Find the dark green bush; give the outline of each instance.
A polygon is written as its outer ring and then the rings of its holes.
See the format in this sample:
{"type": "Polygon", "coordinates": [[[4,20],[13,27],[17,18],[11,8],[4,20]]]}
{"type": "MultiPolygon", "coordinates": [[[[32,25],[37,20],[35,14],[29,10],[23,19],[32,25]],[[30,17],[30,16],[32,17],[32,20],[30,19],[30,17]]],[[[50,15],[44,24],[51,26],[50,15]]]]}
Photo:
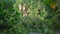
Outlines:
{"type": "MultiPolygon", "coordinates": [[[[15,8],[19,6],[14,7],[15,2],[16,3],[16,0],[14,0],[14,3],[13,0],[5,1],[2,0],[2,1],[0,1],[0,34],[29,34],[30,32],[37,32],[38,34],[55,34],[52,32],[53,23],[54,21],[52,21],[52,17],[53,17],[53,15],[55,16],[54,14],[55,14],[54,10],[51,9],[51,11],[53,11],[53,12],[48,12],[48,11],[50,11],[49,5],[48,8],[46,9],[46,6],[43,7],[42,9],[45,8],[45,9],[47,10],[48,13],[48,15],[46,15],[46,17],[44,18],[44,20],[42,20],[41,18],[38,18],[38,16],[37,17],[30,17],[31,16],[23,17],[21,16],[21,14],[18,12],[18,10],[17,10],[18,8],[15,8]],[[48,9],[49,8],[49,10],[48,9]],[[54,13],[54,14],[53,14],[54,13]]],[[[31,3],[27,3],[26,1],[28,1],[28,0],[25,1],[26,4],[29,6],[29,9],[31,9],[31,11],[33,11],[32,13],[34,12],[35,9],[38,10],[39,5],[40,6],[39,2],[40,3],[40,0],[38,0],[38,1],[36,0],[35,1],[33,0],[34,2],[31,3]],[[35,3],[37,1],[37,3],[35,3]],[[37,4],[37,3],[39,3],[37,4]],[[36,5],[36,6],[35,6],[36,5]]],[[[43,14],[43,11],[40,16],[42,15],[42,18],[44,14],[43,14]],[[43,15],[42,14],[43,14],[43,15]]],[[[29,2],[31,2],[32,0],[29,1],[29,2]]],[[[49,2],[48,2],[49,3],[49,2]]],[[[53,20],[54,20],[54,19],[53,20]]],[[[57,21],[58,21],[58,20],[57,21]]]]}

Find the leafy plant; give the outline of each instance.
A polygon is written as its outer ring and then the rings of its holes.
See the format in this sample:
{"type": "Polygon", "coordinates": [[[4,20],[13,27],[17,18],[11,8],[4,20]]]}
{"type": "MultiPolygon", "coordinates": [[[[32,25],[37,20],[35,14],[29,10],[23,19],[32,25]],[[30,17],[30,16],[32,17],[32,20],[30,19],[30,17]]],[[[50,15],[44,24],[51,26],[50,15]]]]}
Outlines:
{"type": "Polygon", "coordinates": [[[55,34],[53,33],[53,30],[52,30],[54,25],[56,26],[57,24],[56,22],[58,22],[58,25],[60,21],[59,20],[60,18],[59,17],[60,17],[60,14],[59,13],[60,13],[60,8],[58,6],[56,6],[56,4],[55,4],[56,0],[10,0],[8,1],[8,0],[2,0],[0,1],[0,34],[30,34],[31,32],[37,32],[37,34],[55,34]],[[19,9],[18,5],[19,3],[25,3],[27,7],[30,10],[30,13],[29,13],[30,14],[24,17],[22,16],[22,13],[21,13],[22,11],[19,13],[20,10],[19,9]],[[38,12],[40,12],[38,16],[38,12]],[[56,15],[58,15],[58,17],[56,15]],[[57,8],[56,7],[57,7],[57,8]]]}

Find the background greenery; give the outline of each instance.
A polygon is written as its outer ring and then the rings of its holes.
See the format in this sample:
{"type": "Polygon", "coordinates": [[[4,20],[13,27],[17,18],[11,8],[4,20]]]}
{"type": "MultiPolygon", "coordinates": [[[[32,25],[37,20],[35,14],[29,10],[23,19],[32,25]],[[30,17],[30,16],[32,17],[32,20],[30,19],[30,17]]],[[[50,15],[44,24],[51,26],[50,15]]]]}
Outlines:
{"type": "MultiPolygon", "coordinates": [[[[6,0],[0,0],[0,34],[30,34],[32,32],[36,32],[38,34],[55,34],[54,31],[55,28],[59,29],[60,27],[60,6],[59,8],[60,5],[58,1],[56,0],[8,0],[10,1],[6,0]],[[19,8],[18,4],[23,4],[23,3],[27,5],[25,7],[26,11],[27,11],[31,10],[30,11],[28,15],[24,17],[22,16],[23,14],[21,10],[19,10],[19,8]],[[53,4],[53,5],[52,6],[52,4],[53,4]],[[55,6],[55,7],[54,8],[54,6],[55,6]],[[52,9],[52,7],[53,7],[53,8],[52,9]],[[28,9],[29,9],[30,10],[28,10],[28,9]]],[[[22,6],[23,6],[24,5],[22,5],[22,6]]]]}

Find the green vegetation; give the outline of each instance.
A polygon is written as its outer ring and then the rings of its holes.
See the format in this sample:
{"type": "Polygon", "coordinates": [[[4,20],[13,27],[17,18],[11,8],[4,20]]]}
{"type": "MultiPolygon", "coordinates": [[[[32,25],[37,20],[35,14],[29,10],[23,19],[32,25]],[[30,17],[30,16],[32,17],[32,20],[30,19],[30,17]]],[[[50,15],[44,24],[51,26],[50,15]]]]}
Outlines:
{"type": "Polygon", "coordinates": [[[55,28],[58,29],[60,28],[60,6],[59,8],[60,5],[58,1],[56,0],[8,0],[10,1],[6,0],[0,0],[0,34],[30,34],[30,32],[37,32],[37,34],[55,34],[54,31],[55,28]]]}

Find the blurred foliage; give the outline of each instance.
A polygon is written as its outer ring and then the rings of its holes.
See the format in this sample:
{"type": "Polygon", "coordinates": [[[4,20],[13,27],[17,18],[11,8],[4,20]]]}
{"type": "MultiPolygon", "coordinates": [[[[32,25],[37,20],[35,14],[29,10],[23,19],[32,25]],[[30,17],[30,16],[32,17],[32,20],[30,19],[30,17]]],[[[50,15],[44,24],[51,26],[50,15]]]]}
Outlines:
{"type": "Polygon", "coordinates": [[[56,27],[56,28],[60,28],[60,7],[58,6],[60,6],[59,2],[58,2],[55,0],[8,0],[10,1],[6,0],[0,0],[0,34],[29,34],[31,32],[37,32],[39,34],[55,34],[53,32],[53,28],[56,27]],[[30,8],[30,12],[28,16],[24,17],[23,18],[22,14],[19,9],[18,4],[20,3],[25,3],[28,7],[29,10],[30,8]]]}

